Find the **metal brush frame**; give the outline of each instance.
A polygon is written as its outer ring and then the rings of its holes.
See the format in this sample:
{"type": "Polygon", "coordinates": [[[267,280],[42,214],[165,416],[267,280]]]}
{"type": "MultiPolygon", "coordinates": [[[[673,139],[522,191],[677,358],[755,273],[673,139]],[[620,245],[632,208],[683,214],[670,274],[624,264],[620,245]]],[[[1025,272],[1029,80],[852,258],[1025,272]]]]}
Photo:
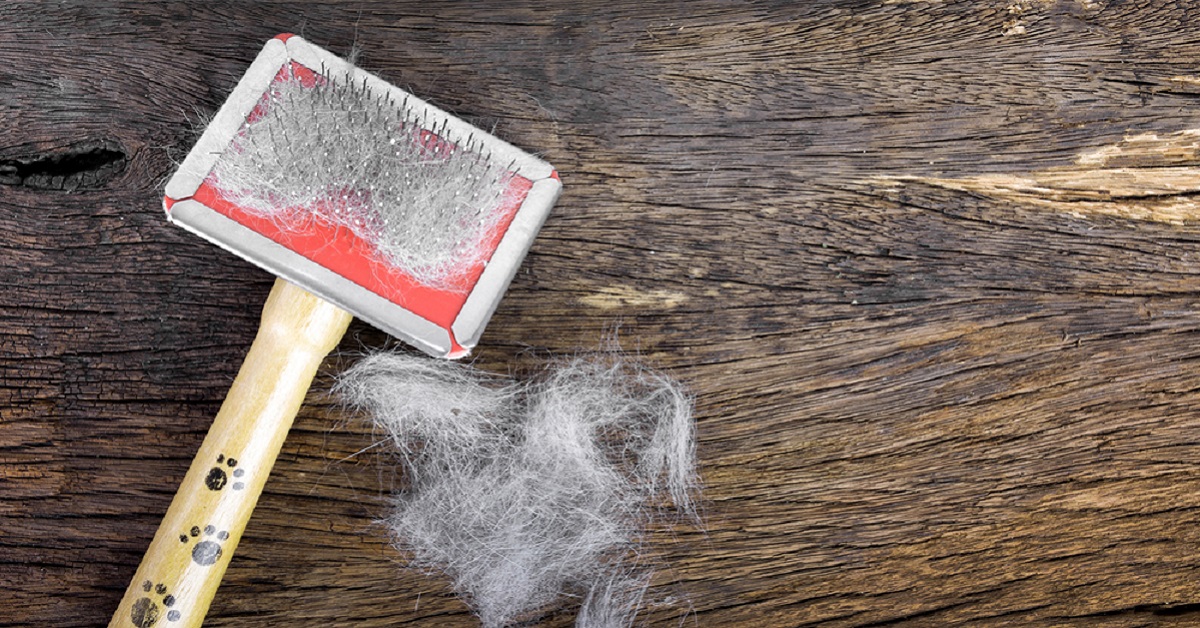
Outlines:
{"type": "Polygon", "coordinates": [[[164,205],[170,221],[323,298],[432,355],[440,357],[460,357],[477,342],[559,194],[562,186],[551,165],[473,126],[294,35],[268,41],[166,186],[164,205]],[[407,109],[438,127],[445,139],[459,144],[470,138],[498,163],[512,163],[511,171],[534,182],[465,302],[449,331],[246,227],[191,198],[206,179],[284,65],[292,61],[340,80],[352,80],[407,104],[407,109]]]}

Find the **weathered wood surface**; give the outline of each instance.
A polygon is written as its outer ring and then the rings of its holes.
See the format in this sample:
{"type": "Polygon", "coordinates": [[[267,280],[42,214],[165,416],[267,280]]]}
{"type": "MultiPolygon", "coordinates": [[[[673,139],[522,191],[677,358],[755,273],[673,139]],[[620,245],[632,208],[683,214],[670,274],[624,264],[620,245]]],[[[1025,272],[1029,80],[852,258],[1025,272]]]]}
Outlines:
{"type": "MultiPolygon", "coordinates": [[[[697,395],[707,533],[683,526],[655,536],[654,551],[673,566],[657,575],[643,619],[655,625],[1065,625],[1092,626],[1189,625],[1200,617],[1200,113],[1200,8],[1190,3],[1026,0],[730,3],[393,3],[5,3],[0,6],[0,524],[0,625],[80,626],[106,623],[247,349],[272,278],[164,223],[160,186],[267,37],[290,30],[339,52],[361,46],[361,64],[547,158],[562,171],[566,191],[477,352],[480,368],[518,371],[545,356],[596,346],[615,327],[626,346],[685,381],[697,395]]],[[[398,482],[368,428],[335,406],[327,393],[332,377],[361,351],[389,343],[384,335],[356,322],[302,410],[209,617],[210,626],[474,625],[443,579],[408,571],[374,522],[398,482]]],[[[543,625],[569,625],[570,602],[542,618],[543,625]]]]}

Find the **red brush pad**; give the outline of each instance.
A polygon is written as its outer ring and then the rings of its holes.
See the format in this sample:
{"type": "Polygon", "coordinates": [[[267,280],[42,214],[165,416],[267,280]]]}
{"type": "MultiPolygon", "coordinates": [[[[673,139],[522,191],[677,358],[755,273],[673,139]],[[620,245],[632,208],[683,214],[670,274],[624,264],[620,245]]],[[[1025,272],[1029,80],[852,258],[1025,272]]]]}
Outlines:
{"type": "MultiPolygon", "coordinates": [[[[423,284],[390,264],[366,241],[347,229],[337,227],[315,216],[287,219],[279,216],[296,215],[292,212],[283,212],[278,216],[264,217],[243,208],[222,196],[211,174],[191,197],[240,224],[445,329],[456,346],[451,327],[486,264],[486,260],[463,268],[449,283],[450,289],[440,289],[423,284]]],[[[502,216],[495,229],[485,236],[485,260],[491,257],[533,184],[529,179],[512,173],[509,185],[496,209],[502,216]]],[[[311,69],[294,62],[280,69],[274,81],[299,80],[305,87],[312,87],[319,79],[311,69]]],[[[270,97],[270,89],[247,119],[254,121],[263,115],[270,97]]],[[[445,141],[426,131],[421,134],[425,146],[445,146],[445,141]]]]}

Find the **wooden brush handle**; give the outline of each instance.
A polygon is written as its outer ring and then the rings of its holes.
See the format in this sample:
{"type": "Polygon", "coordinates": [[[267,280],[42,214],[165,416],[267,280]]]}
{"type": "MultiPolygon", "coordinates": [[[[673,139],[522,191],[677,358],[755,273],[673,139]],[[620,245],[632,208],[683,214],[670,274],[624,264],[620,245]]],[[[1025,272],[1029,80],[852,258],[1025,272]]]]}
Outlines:
{"type": "Polygon", "coordinates": [[[276,282],[265,305],[258,334],[218,414],[185,477],[110,624],[110,628],[193,627],[200,626],[262,490],[287,433],[321,362],[341,339],[352,317],[349,313],[281,279],[276,282]]]}

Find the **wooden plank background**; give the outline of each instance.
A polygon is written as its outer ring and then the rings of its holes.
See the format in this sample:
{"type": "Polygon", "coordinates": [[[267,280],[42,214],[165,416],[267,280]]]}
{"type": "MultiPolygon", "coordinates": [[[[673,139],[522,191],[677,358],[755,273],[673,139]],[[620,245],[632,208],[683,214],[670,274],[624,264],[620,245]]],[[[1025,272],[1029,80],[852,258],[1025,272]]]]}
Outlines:
{"type": "MultiPolygon", "coordinates": [[[[1200,6],[1193,2],[1078,0],[939,1],[433,3],[429,2],[5,2],[0,12],[0,626],[92,626],[106,623],[252,340],[270,277],[164,222],[161,186],[266,39],[289,30],[342,54],[358,46],[360,64],[556,164],[565,193],[480,344],[476,365],[501,372],[530,368],[546,357],[596,347],[615,329],[624,345],[687,383],[697,397],[706,532],[686,525],[654,535],[653,552],[672,566],[656,576],[642,620],[663,626],[1184,625],[1200,622],[1200,84],[1200,6]]],[[[209,626],[475,625],[441,578],[407,570],[376,524],[398,479],[368,428],[327,396],[334,375],[362,353],[390,344],[383,334],[357,322],[310,393],[210,614],[209,626]]],[[[577,603],[568,600],[539,620],[545,626],[570,625],[577,603]]]]}

